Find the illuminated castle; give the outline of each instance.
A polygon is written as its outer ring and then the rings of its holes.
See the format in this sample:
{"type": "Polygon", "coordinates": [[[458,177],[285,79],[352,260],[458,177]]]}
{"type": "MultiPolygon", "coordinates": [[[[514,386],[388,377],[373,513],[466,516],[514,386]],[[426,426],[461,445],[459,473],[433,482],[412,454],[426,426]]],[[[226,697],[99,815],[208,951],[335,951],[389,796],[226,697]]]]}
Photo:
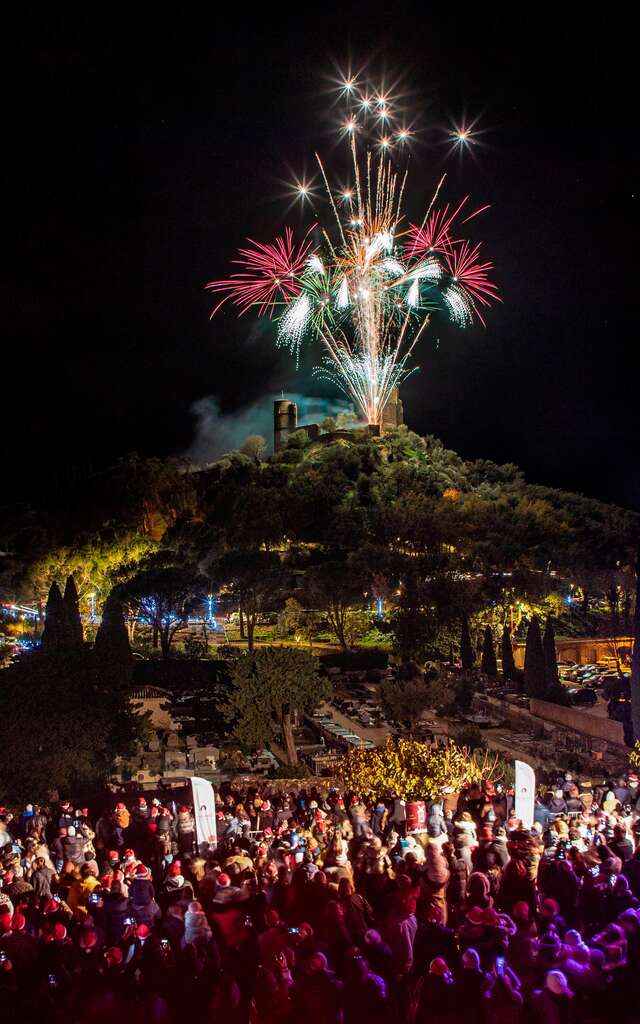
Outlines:
{"type": "MultiPolygon", "coordinates": [[[[277,452],[286,446],[289,435],[298,429],[298,408],[295,402],[286,399],[274,400],[274,451],[277,452]]],[[[383,424],[376,426],[370,424],[368,428],[372,436],[380,436],[385,429],[390,430],[400,426],[404,423],[403,405],[397,388],[394,388],[383,413],[383,424]]],[[[316,440],[320,434],[320,427],[318,423],[304,424],[304,430],[308,433],[310,440],[316,440]]],[[[347,431],[338,431],[321,435],[329,440],[337,434],[341,436],[348,435],[347,431]]]]}

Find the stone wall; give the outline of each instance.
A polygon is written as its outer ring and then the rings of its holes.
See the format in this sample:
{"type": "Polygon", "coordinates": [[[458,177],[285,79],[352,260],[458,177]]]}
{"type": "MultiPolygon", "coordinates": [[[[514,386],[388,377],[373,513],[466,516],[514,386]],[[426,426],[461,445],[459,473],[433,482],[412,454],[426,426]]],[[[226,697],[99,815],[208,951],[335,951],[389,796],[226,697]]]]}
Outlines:
{"type": "Polygon", "coordinates": [[[625,748],[623,728],[622,724],[607,718],[597,716],[575,708],[558,705],[531,697],[530,704],[530,710],[532,714],[544,720],[604,741],[611,744],[625,748]]]}

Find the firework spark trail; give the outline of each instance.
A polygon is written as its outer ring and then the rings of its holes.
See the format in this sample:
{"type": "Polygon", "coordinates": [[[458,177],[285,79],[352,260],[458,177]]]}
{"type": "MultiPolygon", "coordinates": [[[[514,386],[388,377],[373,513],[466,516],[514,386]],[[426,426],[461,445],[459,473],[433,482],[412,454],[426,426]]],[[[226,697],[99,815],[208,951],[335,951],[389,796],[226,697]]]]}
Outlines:
{"type": "MultiPolygon", "coordinates": [[[[355,403],[368,423],[379,424],[394,389],[413,371],[407,363],[434,310],[444,312],[460,327],[483,318],[479,309],[499,300],[498,291],[488,276],[494,265],[479,258],[480,246],[453,236],[454,228],[469,198],[465,197],[455,206],[435,207],[445,176],[441,177],[420,224],[403,229],[402,205],[408,173],[400,174],[391,162],[389,136],[379,139],[380,155],[375,164],[369,147],[363,168],[356,144],[357,117],[352,113],[343,133],[349,137],[353,169],[353,187],[333,192],[323,160],[316,155],[339,239],[334,242],[335,232],[320,223],[321,246],[316,246],[307,235],[297,246],[289,228],[271,244],[251,242],[252,248],[241,249],[237,262],[243,269],[226,280],[210,282],[210,290],[226,293],[213,312],[230,299],[242,314],[255,305],[259,316],[278,310],[277,344],[287,346],[297,359],[305,337],[317,338],[326,353],[317,372],[337,384],[355,403]],[[335,197],[340,194],[344,216],[339,212],[335,197]]],[[[360,100],[367,114],[377,112],[386,125],[391,115],[384,100],[360,100]]],[[[482,206],[459,222],[465,225],[489,207],[482,206]]],[[[300,194],[309,200],[311,193],[307,185],[298,187],[300,194]]],[[[407,138],[407,131],[396,137],[407,138]]]]}

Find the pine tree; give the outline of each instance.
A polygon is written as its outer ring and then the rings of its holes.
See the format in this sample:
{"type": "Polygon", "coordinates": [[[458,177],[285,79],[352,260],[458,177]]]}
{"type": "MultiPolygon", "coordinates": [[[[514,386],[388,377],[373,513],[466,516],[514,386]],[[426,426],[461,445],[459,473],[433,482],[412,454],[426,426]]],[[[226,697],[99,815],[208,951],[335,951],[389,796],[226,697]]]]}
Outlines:
{"type": "Polygon", "coordinates": [[[102,620],[97,632],[93,649],[95,662],[103,674],[111,676],[116,684],[122,687],[128,686],[131,680],[133,664],[128,635],[125,625],[122,604],[118,596],[112,591],[108,596],[103,609],[102,620]]]}
{"type": "Polygon", "coordinates": [[[48,653],[59,650],[68,641],[68,634],[66,612],[61,592],[56,581],[51,584],[47,600],[45,612],[45,624],[42,637],[42,648],[48,653]]]}
{"type": "Polygon", "coordinates": [[[502,663],[502,674],[504,682],[511,681],[515,681],[517,677],[509,627],[505,623],[503,631],[501,643],[502,663]]]}
{"type": "Polygon", "coordinates": [[[555,636],[552,617],[548,616],[543,637],[543,646],[545,665],[545,683],[547,692],[550,694],[557,690],[560,684],[555,643],[555,636]]]}
{"type": "Polygon", "coordinates": [[[545,660],[538,618],[534,615],[531,620],[527,634],[526,642],[524,676],[524,688],[527,696],[544,699],[546,695],[545,672],[545,660]]]}
{"type": "Polygon", "coordinates": [[[460,650],[461,667],[466,671],[471,671],[474,667],[475,662],[469,630],[468,620],[466,616],[462,619],[461,627],[460,650]]]}
{"type": "Polygon", "coordinates": [[[487,626],[485,630],[483,646],[482,652],[481,667],[482,672],[490,678],[495,679],[497,676],[497,665],[495,652],[491,627],[487,626]]]}
{"type": "Polygon", "coordinates": [[[66,582],[63,600],[67,623],[68,639],[68,643],[72,645],[78,645],[83,643],[83,630],[79,608],[79,600],[74,578],[70,574],[66,582]]]}

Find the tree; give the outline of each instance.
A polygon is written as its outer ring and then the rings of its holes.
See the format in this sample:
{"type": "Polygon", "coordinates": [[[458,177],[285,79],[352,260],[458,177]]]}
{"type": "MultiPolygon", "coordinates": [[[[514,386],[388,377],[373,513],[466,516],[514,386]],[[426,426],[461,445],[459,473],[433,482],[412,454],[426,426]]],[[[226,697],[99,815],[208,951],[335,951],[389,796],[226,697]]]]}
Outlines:
{"type": "Polygon", "coordinates": [[[148,726],[146,716],[137,716],[124,691],[106,684],[92,651],[85,646],[67,647],[53,652],[36,651],[3,671],[0,692],[0,747],[4,753],[0,765],[0,792],[3,798],[17,804],[35,800],[48,801],[53,790],[85,798],[103,788],[117,756],[130,757],[146,734],[148,726]]]}
{"type": "Polygon", "coordinates": [[[544,699],[546,695],[545,660],[543,647],[538,618],[534,615],[531,620],[527,633],[525,655],[524,682],[526,696],[544,699]]]}
{"type": "Polygon", "coordinates": [[[481,663],[481,669],[484,674],[494,680],[497,676],[497,665],[492,632],[491,627],[487,626],[485,630],[481,663]]]}
{"type": "Polygon", "coordinates": [[[265,438],[263,436],[255,434],[256,435],[249,435],[243,443],[240,449],[241,453],[250,458],[257,463],[261,461],[267,446],[265,438]]]}
{"type": "Polygon", "coordinates": [[[427,681],[415,663],[407,663],[405,676],[400,672],[397,680],[389,680],[383,683],[380,689],[381,704],[386,717],[391,721],[396,722],[405,727],[412,736],[425,710],[441,705],[446,701],[446,691],[438,681],[427,681]],[[414,670],[410,675],[408,670],[410,666],[414,670]]]}
{"type": "Polygon", "coordinates": [[[97,631],[93,649],[95,660],[105,673],[111,674],[116,684],[124,688],[128,685],[131,679],[133,664],[128,634],[124,620],[122,603],[117,593],[113,590],[107,598],[103,610],[101,623],[97,631]]]}
{"type": "Polygon", "coordinates": [[[73,575],[69,575],[67,579],[63,598],[64,606],[67,622],[68,635],[70,644],[75,645],[82,644],[84,638],[79,606],[79,598],[73,575]]]}
{"type": "Polygon", "coordinates": [[[513,655],[511,636],[509,628],[505,623],[503,630],[501,642],[502,664],[502,673],[504,682],[517,680],[517,672],[513,655]]]}
{"type": "Polygon", "coordinates": [[[266,647],[253,652],[247,652],[235,661],[231,670],[232,689],[226,711],[228,720],[233,724],[233,732],[240,742],[254,750],[262,749],[271,741],[276,730],[280,728],[288,762],[292,767],[298,764],[298,758],[293,735],[292,721],[293,715],[311,712],[330,695],[330,687],[326,679],[318,674],[316,659],[307,651],[289,647],[266,647]]]}
{"type": "Polygon", "coordinates": [[[315,606],[326,614],[330,626],[343,652],[347,652],[350,645],[350,615],[354,605],[363,601],[362,580],[358,572],[347,562],[328,561],[307,570],[306,581],[310,599],[315,606]]]}
{"type": "Polygon", "coordinates": [[[216,567],[215,572],[227,596],[238,608],[246,623],[248,651],[254,651],[255,631],[258,615],[277,607],[282,581],[282,569],[280,559],[275,553],[259,550],[233,551],[222,557],[216,567]]]}
{"type": "Polygon", "coordinates": [[[132,578],[119,592],[119,596],[133,605],[136,615],[148,623],[159,638],[163,658],[168,659],[171,653],[171,646],[177,634],[186,627],[189,616],[195,609],[208,589],[206,581],[197,575],[197,571],[189,568],[165,567],[144,570],[132,578]]]}
{"type": "Polygon", "coordinates": [[[559,678],[555,640],[555,636],[552,617],[548,616],[546,621],[543,639],[543,644],[545,671],[545,686],[548,694],[556,691],[561,684],[559,678]]]}
{"type": "Polygon", "coordinates": [[[461,622],[460,647],[460,656],[462,669],[468,672],[473,670],[475,661],[469,630],[468,618],[464,616],[461,622]]]}
{"type": "Polygon", "coordinates": [[[302,605],[294,598],[290,597],[285,602],[284,607],[278,616],[278,632],[280,636],[287,637],[298,633],[302,627],[304,612],[302,605]]]}
{"type": "Polygon", "coordinates": [[[45,610],[45,624],[42,639],[42,648],[49,653],[58,650],[68,642],[68,623],[65,605],[57,582],[53,581],[50,587],[45,610]]]}

